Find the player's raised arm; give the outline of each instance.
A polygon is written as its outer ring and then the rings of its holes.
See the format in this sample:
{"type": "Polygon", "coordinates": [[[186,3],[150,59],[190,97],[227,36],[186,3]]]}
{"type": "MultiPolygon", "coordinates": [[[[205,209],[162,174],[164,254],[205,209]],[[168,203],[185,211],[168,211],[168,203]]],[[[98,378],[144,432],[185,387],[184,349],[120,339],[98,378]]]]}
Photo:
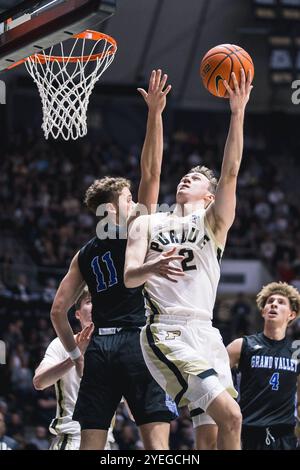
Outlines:
{"type": "Polygon", "coordinates": [[[78,254],[76,254],[72,261],[68,272],[60,284],[53,303],[51,311],[51,320],[54,328],[63,345],[73,361],[74,361],[79,375],[82,373],[83,359],[80,350],[76,344],[73,333],[67,315],[69,310],[75,302],[79,295],[85,284],[78,266],[78,254]]]}
{"type": "Polygon", "coordinates": [[[64,360],[53,366],[48,366],[44,363],[40,364],[38,368],[36,369],[33,381],[34,388],[37,390],[43,390],[48,387],[53,385],[74,366],[74,362],[69,358],[64,360]]]}
{"type": "Polygon", "coordinates": [[[145,263],[145,259],[148,245],[148,225],[150,222],[150,216],[141,216],[134,221],[130,229],[127,245],[126,254],[124,276],[124,280],[126,288],[134,288],[144,284],[153,274],[160,275],[172,282],[177,282],[176,280],[171,278],[170,276],[184,276],[182,269],[171,266],[170,263],[176,260],[182,261],[184,258],[183,256],[175,255],[176,248],[175,247],[168,251],[163,253],[154,260],[149,261],[145,263]]]}
{"type": "MultiPolygon", "coordinates": [[[[33,384],[36,390],[42,390],[54,384],[59,380],[75,365],[71,358],[63,359],[61,358],[60,349],[63,348],[61,344],[58,350],[56,340],[54,340],[48,347],[44,358],[36,370],[33,380],[33,384]]],[[[83,355],[84,354],[94,329],[94,324],[92,323],[86,326],[75,338],[76,343],[83,355]]]]}
{"type": "Polygon", "coordinates": [[[147,250],[147,238],[149,218],[148,216],[140,216],[132,222],[129,231],[126,252],[124,272],[124,283],[127,288],[133,288],[142,285],[147,279],[148,275],[147,268],[144,268],[144,262],[147,250]]]}
{"type": "Polygon", "coordinates": [[[154,212],[156,208],[153,208],[157,203],[159,191],[160,179],[163,151],[163,129],[162,114],[166,104],[166,97],[171,89],[171,85],[166,86],[168,76],[164,73],[163,77],[161,70],[153,70],[150,78],[148,92],[143,89],[138,89],[145,101],[148,107],[148,117],[146,134],[141,159],[141,177],[138,194],[138,203],[147,207],[148,213],[154,212]]]}
{"type": "Polygon", "coordinates": [[[243,68],[241,71],[241,80],[239,84],[234,73],[232,75],[232,79],[235,86],[233,91],[225,80],[224,85],[227,90],[229,97],[231,112],[230,126],[224,152],[221,173],[215,196],[215,200],[207,210],[207,219],[215,235],[217,240],[221,245],[225,244],[227,233],[233,222],[235,217],[237,179],[241,162],[243,150],[243,129],[245,109],[247,103],[249,99],[252,88],[251,81],[251,72],[249,72],[246,80],[243,68]]]}
{"type": "Polygon", "coordinates": [[[230,343],[226,348],[230,359],[230,366],[231,368],[236,367],[238,366],[240,359],[243,341],[243,338],[238,338],[230,343]]]}

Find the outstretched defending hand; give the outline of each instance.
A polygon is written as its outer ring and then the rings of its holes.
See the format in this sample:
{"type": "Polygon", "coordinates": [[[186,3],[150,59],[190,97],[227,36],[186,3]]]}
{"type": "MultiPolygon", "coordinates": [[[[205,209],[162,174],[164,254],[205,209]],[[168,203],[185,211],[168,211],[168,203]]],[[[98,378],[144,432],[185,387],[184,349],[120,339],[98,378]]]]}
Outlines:
{"type": "Polygon", "coordinates": [[[81,351],[81,352],[84,356],[84,354],[89,344],[91,336],[94,330],[94,325],[95,324],[91,323],[83,329],[80,333],[78,333],[75,339],[77,345],[81,351]]]}
{"type": "Polygon", "coordinates": [[[138,90],[143,97],[148,106],[149,111],[154,111],[162,113],[166,105],[166,97],[171,89],[171,85],[169,85],[165,88],[168,76],[165,73],[162,77],[162,70],[153,70],[150,78],[149,83],[148,92],[141,88],[138,88],[138,90]]]}
{"type": "Polygon", "coordinates": [[[238,82],[236,76],[234,72],[232,72],[232,78],[234,89],[229,86],[227,81],[225,79],[223,82],[228,94],[230,103],[231,111],[233,115],[239,112],[244,112],[245,108],[250,96],[250,94],[253,88],[251,84],[252,79],[251,75],[251,71],[249,70],[246,81],[245,73],[243,68],[241,68],[241,76],[240,85],[238,82]]]}

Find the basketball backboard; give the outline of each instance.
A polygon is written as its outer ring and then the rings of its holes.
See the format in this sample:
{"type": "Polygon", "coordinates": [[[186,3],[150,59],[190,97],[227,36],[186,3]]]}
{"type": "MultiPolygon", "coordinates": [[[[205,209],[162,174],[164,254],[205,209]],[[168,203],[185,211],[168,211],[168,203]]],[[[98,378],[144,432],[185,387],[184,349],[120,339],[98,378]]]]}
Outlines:
{"type": "Polygon", "coordinates": [[[8,2],[0,0],[0,10],[2,8],[0,15],[0,72],[15,65],[23,59],[42,50],[47,49],[51,46],[69,39],[70,37],[87,29],[101,30],[99,25],[105,20],[115,13],[116,5],[116,0],[28,0],[8,2]],[[15,5],[11,7],[4,7],[9,3],[15,5]]]}

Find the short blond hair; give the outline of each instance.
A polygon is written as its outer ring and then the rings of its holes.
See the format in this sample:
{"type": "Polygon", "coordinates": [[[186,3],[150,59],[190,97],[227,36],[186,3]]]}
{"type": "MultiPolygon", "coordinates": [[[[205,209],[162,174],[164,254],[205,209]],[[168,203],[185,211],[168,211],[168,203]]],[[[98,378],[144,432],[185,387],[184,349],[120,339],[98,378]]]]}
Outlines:
{"type": "Polygon", "coordinates": [[[75,310],[80,310],[82,301],[86,299],[91,297],[90,293],[87,286],[85,286],[82,290],[77,299],[75,303],[75,310]]]}
{"type": "Polygon", "coordinates": [[[300,310],[300,295],[298,290],[294,287],[284,282],[278,281],[280,282],[274,282],[270,283],[263,287],[259,293],[257,294],[256,301],[258,308],[262,311],[268,299],[272,295],[277,294],[286,297],[289,301],[292,311],[296,312],[296,315],[299,316],[300,310]]]}
{"type": "Polygon", "coordinates": [[[215,195],[217,187],[218,181],[213,171],[205,166],[201,165],[199,165],[197,166],[192,168],[188,173],[198,173],[202,174],[209,180],[210,184],[210,185],[209,189],[211,193],[215,195]]]}

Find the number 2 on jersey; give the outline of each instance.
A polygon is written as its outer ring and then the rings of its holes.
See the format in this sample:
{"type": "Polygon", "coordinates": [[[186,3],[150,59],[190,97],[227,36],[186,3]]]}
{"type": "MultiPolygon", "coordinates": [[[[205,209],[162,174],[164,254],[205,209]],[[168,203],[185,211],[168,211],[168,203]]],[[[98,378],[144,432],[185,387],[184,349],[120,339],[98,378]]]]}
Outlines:
{"type": "Polygon", "coordinates": [[[111,251],[107,251],[101,258],[102,262],[104,263],[109,274],[109,285],[105,281],[103,271],[101,268],[99,260],[99,256],[92,259],[91,265],[96,278],[97,284],[97,292],[100,292],[106,290],[111,287],[118,283],[117,272],[113,261],[111,257],[111,251]]]}
{"type": "Polygon", "coordinates": [[[274,372],[269,382],[270,385],[272,385],[272,390],[278,391],[277,390],[279,389],[279,374],[277,371],[275,374],[274,372]]]}
{"type": "Polygon", "coordinates": [[[182,269],[185,273],[185,271],[195,270],[197,269],[196,265],[193,264],[193,265],[187,263],[191,263],[194,259],[194,254],[192,250],[190,249],[181,249],[178,254],[181,256],[184,256],[185,258],[182,262],[182,269]]]}

